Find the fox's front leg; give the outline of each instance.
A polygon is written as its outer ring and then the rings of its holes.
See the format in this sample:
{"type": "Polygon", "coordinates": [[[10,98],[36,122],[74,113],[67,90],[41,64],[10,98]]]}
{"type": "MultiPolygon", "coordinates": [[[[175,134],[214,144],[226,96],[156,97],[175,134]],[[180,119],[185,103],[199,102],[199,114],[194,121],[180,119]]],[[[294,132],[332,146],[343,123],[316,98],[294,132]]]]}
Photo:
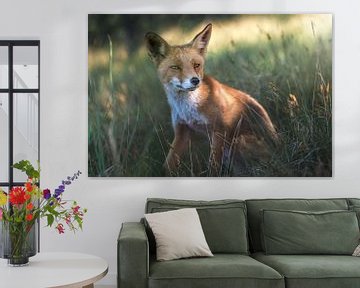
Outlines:
{"type": "Polygon", "coordinates": [[[223,133],[215,131],[212,134],[211,138],[210,157],[210,176],[221,176],[221,171],[223,160],[225,148],[226,139],[224,133],[223,133]]]}
{"type": "Polygon", "coordinates": [[[175,135],[174,139],[172,143],[164,164],[165,169],[169,172],[174,171],[176,168],[180,163],[180,158],[185,149],[187,148],[189,143],[190,137],[190,129],[186,126],[188,125],[181,124],[177,123],[179,124],[176,124],[174,129],[175,135]]]}

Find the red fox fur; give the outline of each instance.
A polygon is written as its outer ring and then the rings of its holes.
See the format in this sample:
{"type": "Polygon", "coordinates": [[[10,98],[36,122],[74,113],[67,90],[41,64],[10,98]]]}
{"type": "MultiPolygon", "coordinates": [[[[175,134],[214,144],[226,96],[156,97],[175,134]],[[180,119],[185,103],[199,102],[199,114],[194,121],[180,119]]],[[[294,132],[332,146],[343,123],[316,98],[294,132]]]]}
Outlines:
{"type": "Polygon", "coordinates": [[[250,136],[248,143],[257,151],[258,143],[268,135],[270,139],[276,139],[277,135],[273,125],[265,109],[250,95],[221,83],[212,77],[204,74],[205,57],[213,26],[209,23],[189,44],[170,46],[165,40],[155,33],[150,32],[145,35],[148,52],[157,68],[160,80],[164,87],[171,110],[171,118],[175,136],[165,161],[164,166],[170,174],[175,171],[180,162],[180,157],[188,147],[192,131],[201,132],[207,135],[210,141],[210,170],[213,177],[221,174],[221,169],[226,157],[240,153],[243,136],[250,136]]]}

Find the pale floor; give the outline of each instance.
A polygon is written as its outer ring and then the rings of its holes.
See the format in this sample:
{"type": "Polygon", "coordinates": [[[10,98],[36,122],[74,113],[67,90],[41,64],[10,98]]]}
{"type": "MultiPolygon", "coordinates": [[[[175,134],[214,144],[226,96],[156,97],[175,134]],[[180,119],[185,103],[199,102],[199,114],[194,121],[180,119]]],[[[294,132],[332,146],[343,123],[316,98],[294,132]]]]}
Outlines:
{"type": "Polygon", "coordinates": [[[95,283],[94,288],[116,288],[116,286],[106,285],[96,285],[95,283]]]}

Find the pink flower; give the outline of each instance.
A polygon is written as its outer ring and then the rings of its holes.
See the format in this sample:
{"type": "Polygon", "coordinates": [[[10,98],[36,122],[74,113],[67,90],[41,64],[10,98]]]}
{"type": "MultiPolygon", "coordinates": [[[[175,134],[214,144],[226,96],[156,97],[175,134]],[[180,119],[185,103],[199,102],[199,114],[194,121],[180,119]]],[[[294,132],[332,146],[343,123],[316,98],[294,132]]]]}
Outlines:
{"type": "Polygon", "coordinates": [[[59,223],[55,228],[57,229],[59,234],[63,234],[65,230],[63,226],[63,224],[59,223]]]}
{"type": "Polygon", "coordinates": [[[74,206],[76,207],[72,207],[73,213],[74,215],[79,214],[79,212],[80,206],[74,206]]]}
{"type": "Polygon", "coordinates": [[[1,207],[0,209],[0,220],[2,220],[3,216],[3,212],[1,207]]]}
{"type": "Polygon", "coordinates": [[[71,215],[69,214],[67,214],[65,218],[65,221],[68,226],[71,222],[71,215]]]}

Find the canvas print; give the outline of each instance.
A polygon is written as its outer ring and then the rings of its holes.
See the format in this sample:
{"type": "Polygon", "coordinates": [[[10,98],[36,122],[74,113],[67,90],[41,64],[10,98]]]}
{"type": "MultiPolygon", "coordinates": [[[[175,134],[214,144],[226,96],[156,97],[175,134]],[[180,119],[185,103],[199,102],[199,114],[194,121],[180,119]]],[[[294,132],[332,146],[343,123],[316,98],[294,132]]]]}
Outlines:
{"type": "Polygon", "coordinates": [[[88,170],[89,177],[332,177],[332,14],[237,15],[233,14],[207,15],[128,15],[92,14],[88,17],[88,170]]]}

